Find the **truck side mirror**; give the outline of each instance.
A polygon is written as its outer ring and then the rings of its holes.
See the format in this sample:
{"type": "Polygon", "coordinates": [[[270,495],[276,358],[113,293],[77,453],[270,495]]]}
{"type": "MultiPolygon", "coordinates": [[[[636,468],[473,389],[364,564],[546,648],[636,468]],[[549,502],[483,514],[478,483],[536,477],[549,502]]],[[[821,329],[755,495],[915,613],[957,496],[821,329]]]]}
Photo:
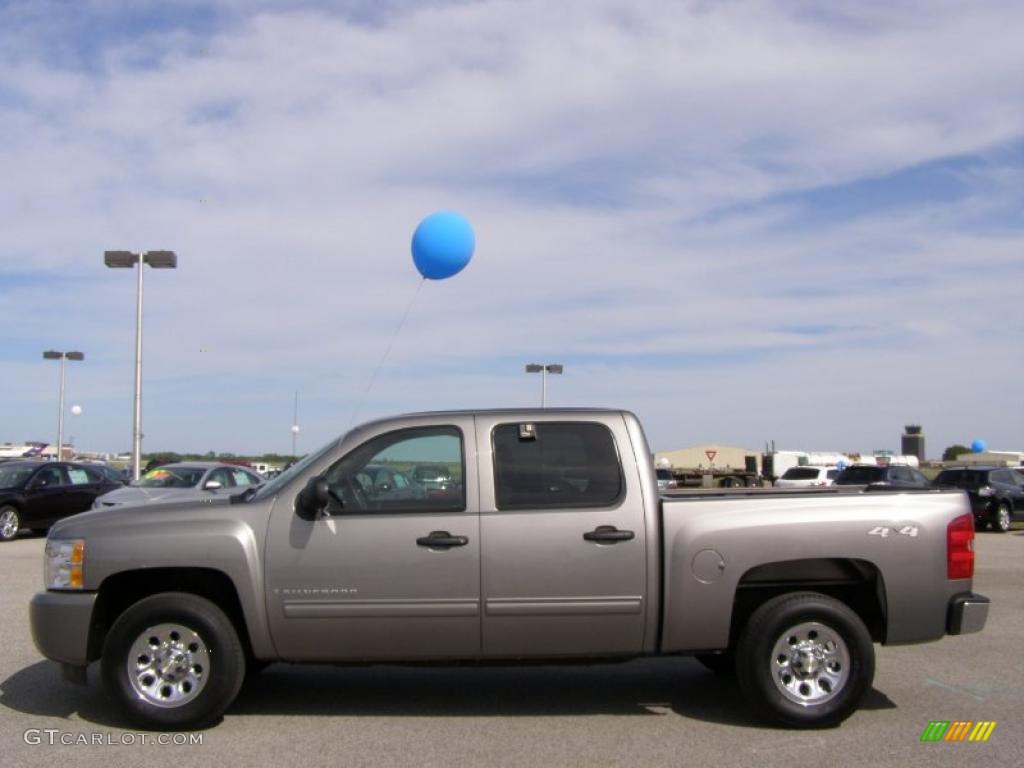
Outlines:
{"type": "Polygon", "coordinates": [[[296,514],[302,519],[311,521],[317,519],[326,507],[329,501],[329,494],[327,480],[322,476],[311,477],[296,499],[296,514]]]}

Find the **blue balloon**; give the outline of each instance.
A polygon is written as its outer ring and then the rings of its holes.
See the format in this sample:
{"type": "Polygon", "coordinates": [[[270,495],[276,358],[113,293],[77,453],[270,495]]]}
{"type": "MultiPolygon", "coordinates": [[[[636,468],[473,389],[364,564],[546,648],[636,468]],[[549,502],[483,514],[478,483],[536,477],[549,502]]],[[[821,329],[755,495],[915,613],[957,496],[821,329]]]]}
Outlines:
{"type": "Polygon", "coordinates": [[[981,453],[986,451],[987,447],[986,442],[980,439],[977,439],[972,442],[971,447],[972,453],[981,453]]]}
{"type": "Polygon", "coordinates": [[[411,247],[414,264],[424,278],[436,280],[446,279],[458,273],[469,263],[475,248],[475,236],[471,225],[465,217],[455,211],[438,211],[424,218],[417,227],[413,235],[411,247]]]}

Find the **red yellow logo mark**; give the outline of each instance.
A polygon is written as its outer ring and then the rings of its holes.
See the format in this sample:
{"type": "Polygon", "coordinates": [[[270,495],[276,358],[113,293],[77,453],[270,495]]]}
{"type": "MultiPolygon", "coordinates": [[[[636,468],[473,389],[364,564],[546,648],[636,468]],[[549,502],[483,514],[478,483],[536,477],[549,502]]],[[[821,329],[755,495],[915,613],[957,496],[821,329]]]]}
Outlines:
{"type": "Polygon", "coordinates": [[[931,721],[923,732],[920,740],[932,742],[943,741],[974,741],[979,742],[988,741],[996,725],[996,721],[931,721]]]}

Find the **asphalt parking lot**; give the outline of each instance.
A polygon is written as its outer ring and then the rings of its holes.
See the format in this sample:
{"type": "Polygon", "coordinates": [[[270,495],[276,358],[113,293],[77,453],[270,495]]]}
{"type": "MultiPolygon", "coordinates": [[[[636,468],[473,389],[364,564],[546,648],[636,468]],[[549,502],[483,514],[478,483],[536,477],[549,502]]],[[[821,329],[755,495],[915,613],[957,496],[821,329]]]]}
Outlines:
{"type": "Polygon", "coordinates": [[[745,706],[733,681],[715,677],[691,659],[650,659],[613,665],[476,668],[345,668],[274,665],[248,683],[222,723],[201,733],[202,744],[160,745],[120,720],[100,689],[97,666],[90,667],[88,688],[64,683],[55,664],[42,660],[33,646],[27,624],[27,605],[42,581],[42,537],[24,537],[1,546],[0,637],[0,765],[76,765],[275,766],[279,765],[404,766],[636,766],[945,765],[1022,766],[1024,759],[1024,530],[1004,535],[978,534],[975,589],[994,601],[985,632],[918,646],[879,649],[875,686],[862,709],[837,729],[799,733],[764,726],[745,706]],[[933,720],[996,721],[988,742],[920,742],[925,727],[933,720]]]}

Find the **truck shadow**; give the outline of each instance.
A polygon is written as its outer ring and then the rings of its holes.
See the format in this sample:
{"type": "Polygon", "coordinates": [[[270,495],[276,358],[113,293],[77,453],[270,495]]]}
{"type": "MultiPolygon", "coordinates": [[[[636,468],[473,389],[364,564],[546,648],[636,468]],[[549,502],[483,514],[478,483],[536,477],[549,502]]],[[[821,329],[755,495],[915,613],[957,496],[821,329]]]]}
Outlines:
{"type": "MultiPolygon", "coordinates": [[[[386,666],[346,667],[275,664],[248,680],[226,717],[284,715],[370,717],[444,717],[578,715],[682,716],[689,719],[742,727],[763,728],[767,726],[747,706],[733,678],[714,676],[693,659],[667,658],[598,665],[399,667],[386,666]]],[[[129,727],[100,689],[98,666],[89,668],[90,686],[83,688],[63,681],[55,664],[40,662],[24,669],[2,682],[0,705],[24,713],[66,718],[75,713],[83,720],[109,727],[129,727]]],[[[884,694],[872,689],[861,708],[870,710],[896,707],[884,694]]]]}

